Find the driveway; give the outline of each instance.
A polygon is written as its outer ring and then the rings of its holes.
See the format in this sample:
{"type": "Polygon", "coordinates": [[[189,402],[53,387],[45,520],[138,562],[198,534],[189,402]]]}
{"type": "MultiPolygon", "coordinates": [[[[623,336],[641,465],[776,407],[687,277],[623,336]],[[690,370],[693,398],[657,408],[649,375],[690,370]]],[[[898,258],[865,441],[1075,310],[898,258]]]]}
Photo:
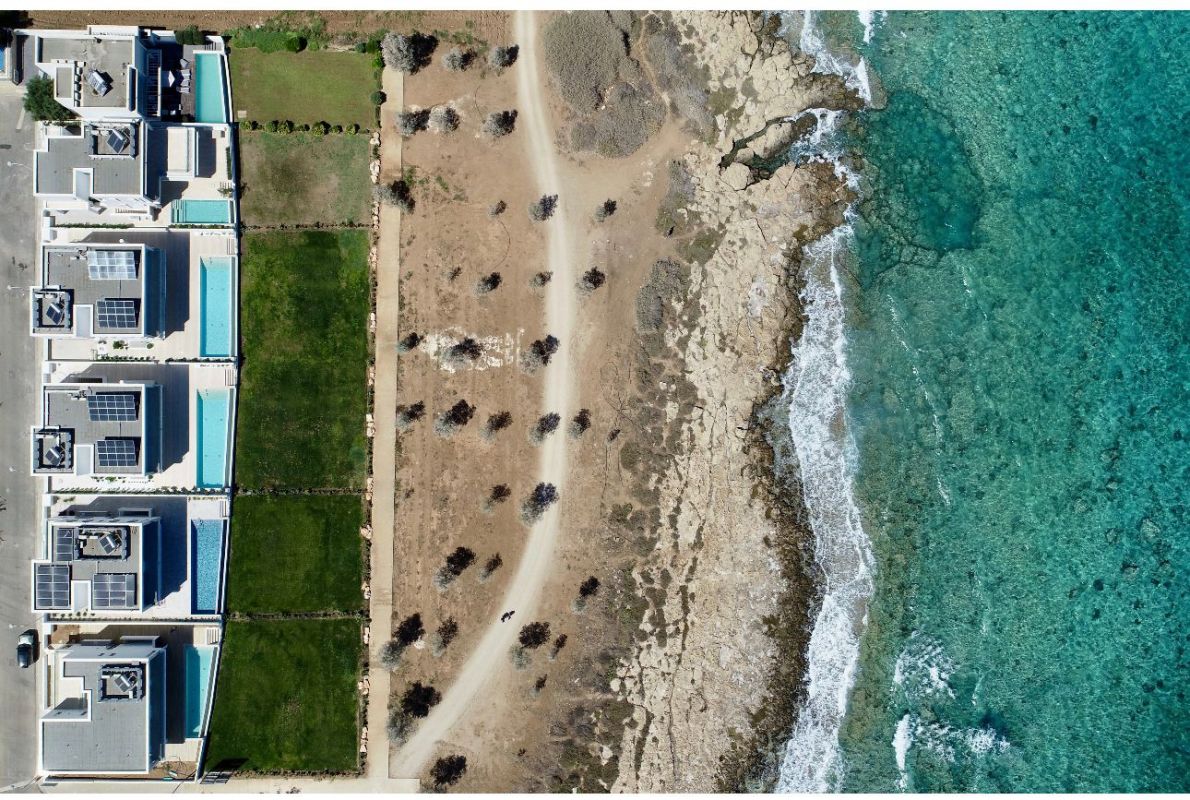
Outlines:
{"type": "Polygon", "coordinates": [[[35,556],[39,497],[37,483],[31,475],[29,429],[35,420],[41,349],[29,334],[28,289],[35,279],[35,229],[31,171],[34,123],[21,111],[21,92],[6,82],[0,86],[0,710],[0,790],[31,781],[35,767],[35,674],[39,669],[19,670],[15,664],[15,639],[20,632],[35,626],[35,617],[31,610],[29,562],[35,556]]]}

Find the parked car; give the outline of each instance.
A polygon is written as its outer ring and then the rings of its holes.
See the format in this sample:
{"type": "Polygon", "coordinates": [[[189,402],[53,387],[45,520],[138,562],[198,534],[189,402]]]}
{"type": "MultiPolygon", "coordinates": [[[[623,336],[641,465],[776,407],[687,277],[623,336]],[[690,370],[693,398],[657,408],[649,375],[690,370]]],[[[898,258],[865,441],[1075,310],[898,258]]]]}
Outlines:
{"type": "Polygon", "coordinates": [[[37,657],[37,637],[35,631],[29,630],[19,635],[16,650],[16,658],[18,667],[24,669],[30,667],[37,657]]]}

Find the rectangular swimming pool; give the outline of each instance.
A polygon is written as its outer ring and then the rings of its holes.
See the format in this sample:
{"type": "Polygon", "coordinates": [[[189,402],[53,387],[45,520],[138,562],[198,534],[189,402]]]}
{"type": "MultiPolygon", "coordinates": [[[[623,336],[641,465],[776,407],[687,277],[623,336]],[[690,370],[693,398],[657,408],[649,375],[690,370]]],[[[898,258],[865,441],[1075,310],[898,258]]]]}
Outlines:
{"type": "Polygon", "coordinates": [[[215,614],[220,612],[221,583],[223,570],[225,521],[221,519],[201,519],[192,521],[191,560],[192,603],[194,614],[215,614]]]}
{"type": "Polygon", "coordinates": [[[228,454],[229,450],[232,389],[201,389],[197,395],[197,426],[198,468],[197,485],[202,488],[220,488],[228,485],[228,454]]]}
{"type": "Polygon", "coordinates": [[[213,681],[214,666],[216,651],[215,646],[203,647],[187,646],[185,650],[185,737],[196,738],[203,735],[205,718],[213,681]]]}
{"type": "Polygon", "coordinates": [[[230,225],[232,218],[231,200],[180,199],[174,202],[171,207],[171,214],[172,222],[176,224],[183,224],[230,225]]]}
{"type": "Polygon", "coordinates": [[[194,64],[196,89],[195,118],[198,123],[228,123],[228,115],[224,82],[223,55],[212,52],[198,52],[194,64]]]}
{"type": "Polygon", "coordinates": [[[230,257],[214,257],[200,259],[201,306],[201,329],[200,354],[205,357],[230,357],[233,352],[234,328],[234,259],[230,257]]]}

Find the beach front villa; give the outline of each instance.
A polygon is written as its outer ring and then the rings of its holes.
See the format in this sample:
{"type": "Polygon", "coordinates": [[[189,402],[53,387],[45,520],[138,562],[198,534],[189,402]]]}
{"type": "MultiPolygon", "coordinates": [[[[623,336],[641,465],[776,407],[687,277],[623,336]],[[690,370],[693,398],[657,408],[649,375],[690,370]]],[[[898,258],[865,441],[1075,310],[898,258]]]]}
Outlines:
{"type": "Polygon", "coordinates": [[[91,26],[83,30],[16,30],[8,51],[17,61],[9,71],[13,81],[20,83],[38,75],[53,80],[55,99],[84,120],[140,119],[185,122],[228,123],[228,86],[217,65],[204,63],[213,54],[215,61],[223,57],[223,41],[213,36],[198,44],[180,44],[173,32],[130,26],[91,26]]]}
{"type": "Polygon", "coordinates": [[[31,472],[44,480],[38,553],[29,566],[32,610],[40,615],[44,678],[39,683],[38,761],[40,777],[60,781],[122,778],[198,780],[222,640],[238,363],[238,210],[226,55],[218,36],[197,45],[181,45],[172,32],[130,27],[91,26],[82,31],[16,30],[5,48],[4,77],[18,84],[40,75],[53,81],[54,95],[79,118],[66,124],[39,127],[31,187],[40,205],[38,274],[29,296],[30,332],[42,346],[41,405],[31,432],[31,472]]]}
{"type": "Polygon", "coordinates": [[[40,422],[32,428],[32,473],[48,478],[48,490],[118,492],[124,487],[144,491],[227,491],[231,479],[236,371],[234,363],[160,363],[112,359],[91,363],[47,361],[40,422]]]}
{"type": "Polygon", "coordinates": [[[31,565],[33,610],[47,615],[48,620],[62,622],[91,619],[102,613],[106,619],[129,621],[166,620],[217,620],[223,606],[223,572],[230,505],[225,497],[136,495],[74,495],[54,497],[50,516],[45,521],[39,557],[31,565]]]}
{"type": "Polygon", "coordinates": [[[40,720],[40,760],[42,770],[49,774],[74,775],[132,775],[148,773],[164,756],[166,736],[166,652],[154,636],[129,638],[120,643],[89,641],[70,644],[54,651],[49,659],[48,706],[40,720]]]}
{"type": "Polygon", "coordinates": [[[234,230],[149,228],[125,230],[50,228],[41,249],[39,281],[30,292],[31,332],[47,340],[47,358],[52,361],[95,361],[120,357],[129,359],[234,361],[239,348],[236,315],[238,240],[234,230]]]}
{"type": "Polygon", "coordinates": [[[235,210],[231,199],[234,189],[230,158],[231,136],[226,125],[171,125],[133,121],[100,121],[48,127],[39,148],[34,153],[34,192],[52,219],[71,224],[135,223],[165,226],[173,225],[234,226],[235,210]]]}

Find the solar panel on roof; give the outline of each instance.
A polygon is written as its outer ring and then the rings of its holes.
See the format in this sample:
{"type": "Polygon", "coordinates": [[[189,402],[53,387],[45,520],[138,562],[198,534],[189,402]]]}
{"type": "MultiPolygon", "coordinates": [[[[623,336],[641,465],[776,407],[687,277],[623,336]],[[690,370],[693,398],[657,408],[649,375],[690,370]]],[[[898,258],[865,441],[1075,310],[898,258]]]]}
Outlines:
{"type": "Polygon", "coordinates": [[[117,574],[109,573],[98,573],[92,577],[92,607],[98,609],[121,608],[135,608],[136,578],[135,574],[121,573],[117,574]]]}
{"type": "Polygon", "coordinates": [[[133,421],[137,419],[137,394],[130,392],[100,392],[88,395],[87,402],[90,421],[133,421]]]}
{"type": "Polygon", "coordinates": [[[137,440],[126,438],[107,438],[96,441],[96,451],[97,459],[99,467],[132,467],[137,465],[137,440]]]}
{"type": "Polygon", "coordinates": [[[53,560],[57,562],[69,562],[75,559],[77,552],[77,545],[75,533],[75,529],[70,527],[55,527],[54,548],[54,555],[53,560]]]}
{"type": "Polygon", "coordinates": [[[60,325],[63,321],[65,317],[65,311],[59,304],[51,302],[46,306],[45,311],[46,316],[51,323],[55,325],[60,325]]]}
{"type": "Polygon", "coordinates": [[[119,154],[125,150],[129,143],[129,138],[125,132],[118,130],[113,130],[108,133],[107,142],[108,146],[114,153],[119,154]]]}
{"type": "Polygon", "coordinates": [[[137,327],[137,304],[135,300],[126,298],[99,299],[96,304],[97,324],[100,329],[124,329],[137,327]]]}
{"type": "Polygon", "coordinates": [[[39,609],[59,609],[70,608],[70,567],[66,565],[48,564],[38,564],[34,566],[35,588],[35,606],[39,609]]]}
{"type": "Polygon", "coordinates": [[[137,252],[132,250],[97,250],[93,249],[88,252],[88,275],[93,280],[131,280],[137,277],[137,252]]]}

